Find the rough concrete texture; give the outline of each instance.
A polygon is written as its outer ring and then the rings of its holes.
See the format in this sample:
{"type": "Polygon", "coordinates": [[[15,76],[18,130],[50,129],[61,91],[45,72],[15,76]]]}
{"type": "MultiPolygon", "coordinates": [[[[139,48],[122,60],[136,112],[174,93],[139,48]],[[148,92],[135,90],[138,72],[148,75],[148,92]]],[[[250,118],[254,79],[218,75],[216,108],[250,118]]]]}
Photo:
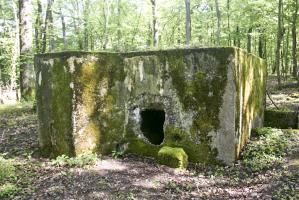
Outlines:
{"type": "Polygon", "coordinates": [[[293,129],[297,129],[299,128],[298,124],[299,114],[296,112],[288,110],[280,110],[272,109],[270,110],[265,110],[265,115],[264,126],[267,127],[271,127],[284,129],[288,129],[292,128],[293,129]]]}
{"type": "Polygon", "coordinates": [[[183,148],[191,162],[214,163],[223,162],[227,164],[232,164],[238,156],[241,150],[250,136],[251,129],[262,125],[265,102],[266,66],[263,60],[236,48],[221,48],[178,49],[172,50],[123,53],[119,54],[113,53],[66,52],[36,55],[35,60],[37,99],[37,105],[40,124],[39,136],[41,151],[44,155],[58,155],[62,154],[75,155],[92,152],[107,154],[113,150],[122,148],[128,152],[148,156],[157,157],[159,149],[164,146],[177,147],[183,148]],[[164,134],[159,136],[163,140],[161,144],[152,144],[148,135],[157,133],[155,128],[158,118],[164,121],[162,129],[164,134]],[[150,111],[146,120],[142,118],[143,111],[150,111]],[[157,113],[164,113],[165,116],[155,117],[157,113]]]}

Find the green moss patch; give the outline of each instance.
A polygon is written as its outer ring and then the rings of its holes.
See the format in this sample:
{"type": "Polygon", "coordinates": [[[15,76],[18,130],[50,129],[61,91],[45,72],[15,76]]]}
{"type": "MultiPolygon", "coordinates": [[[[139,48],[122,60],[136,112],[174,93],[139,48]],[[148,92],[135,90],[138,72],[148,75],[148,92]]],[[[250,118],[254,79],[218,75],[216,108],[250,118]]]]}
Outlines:
{"type": "Polygon", "coordinates": [[[144,140],[138,139],[130,139],[130,142],[128,148],[127,153],[139,154],[140,155],[152,157],[156,158],[158,154],[159,148],[159,146],[150,144],[143,141],[144,140]]]}
{"type": "Polygon", "coordinates": [[[187,167],[188,163],[188,156],[182,148],[174,148],[166,146],[165,146],[161,148],[158,153],[158,163],[174,168],[179,168],[184,169],[187,167]]]}

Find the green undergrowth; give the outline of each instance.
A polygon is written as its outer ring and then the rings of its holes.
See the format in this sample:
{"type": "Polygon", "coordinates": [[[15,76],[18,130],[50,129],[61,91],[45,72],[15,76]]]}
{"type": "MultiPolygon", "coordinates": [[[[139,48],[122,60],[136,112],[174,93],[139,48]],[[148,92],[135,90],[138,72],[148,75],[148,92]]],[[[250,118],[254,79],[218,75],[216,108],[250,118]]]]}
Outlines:
{"type": "Polygon", "coordinates": [[[33,102],[31,101],[27,102],[21,102],[14,104],[4,104],[0,105],[0,115],[5,114],[13,114],[20,113],[20,114],[33,109],[33,102]]]}
{"type": "Polygon", "coordinates": [[[3,181],[7,179],[15,176],[15,170],[16,172],[13,162],[15,162],[11,159],[6,159],[2,156],[0,154],[0,181],[3,181]]]}
{"type": "Polygon", "coordinates": [[[65,155],[62,155],[55,158],[57,159],[53,159],[51,163],[53,164],[51,165],[60,166],[77,167],[83,167],[87,165],[92,165],[96,163],[100,158],[99,157],[97,154],[82,154],[75,157],[69,157],[65,155]]]}
{"type": "Polygon", "coordinates": [[[13,183],[15,182],[17,178],[16,169],[14,165],[14,160],[12,159],[5,159],[1,154],[0,156],[0,198],[4,198],[8,197],[12,198],[19,190],[19,188],[13,183]]]}
{"type": "Polygon", "coordinates": [[[254,130],[255,137],[253,137],[251,142],[247,145],[245,150],[242,155],[244,166],[250,171],[255,172],[268,169],[279,164],[283,162],[285,156],[292,153],[293,147],[295,145],[296,131],[290,130],[285,130],[269,128],[259,128],[254,130]]]}
{"type": "Polygon", "coordinates": [[[283,173],[279,183],[275,189],[272,195],[272,199],[277,200],[286,200],[299,199],[298,184],[299,177],[299,173],[297,172],[296,174],[296,171],[293,175],[293,173],[283,173]]]}

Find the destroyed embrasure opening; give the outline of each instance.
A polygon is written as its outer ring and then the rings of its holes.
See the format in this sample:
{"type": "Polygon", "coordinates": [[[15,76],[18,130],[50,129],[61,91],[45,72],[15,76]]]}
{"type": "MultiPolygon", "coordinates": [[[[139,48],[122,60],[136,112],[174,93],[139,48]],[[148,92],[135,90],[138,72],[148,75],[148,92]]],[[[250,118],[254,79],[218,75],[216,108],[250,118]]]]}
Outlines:
{"type": "Polygon", "coordinates": [[[162,110],[158,110],[149,109],[141,111],[141,130],[143,134],[148,140],[151,143],[156,145],[160,145],[163,142],[164,138],[164,134],[163,127],[165,119],[165,112],[162,110]]]}

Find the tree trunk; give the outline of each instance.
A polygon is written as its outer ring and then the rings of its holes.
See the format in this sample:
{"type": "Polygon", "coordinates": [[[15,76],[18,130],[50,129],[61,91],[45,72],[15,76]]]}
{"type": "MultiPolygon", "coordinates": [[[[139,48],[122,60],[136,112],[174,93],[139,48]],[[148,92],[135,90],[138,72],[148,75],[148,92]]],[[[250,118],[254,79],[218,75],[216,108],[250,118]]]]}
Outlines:
{"type": "Polygon", "coordinates": [[[186,17],[186,45],[189,45],[191,40],[191,21],[190,6],[190,0],[185,0],[186,17]]]}
{"type": "Polygon", "coordinates": [[[32,44],[33,40],[32,33],[32,21],[30,15],[32,11],[31,5],[31,1],[29,0],[19,0],[19,27],[20,33],[19,37],[20,43],[20,81],[21,97],[26,100],[28,100],[32,97],[33,93],[34,79],[34,74],[32,60],[31,58],[32,54],[32,44]]]}
{"type": "Polygon", "coordinates": [[[90,4],[89,0],[86,0],[84,6],[84,17],[83,22],[84,20],[84,50],[88,50],[89,46],[89,31],[88,26],[89,16],[89,12],[90,4]]]}
{"type": "Polygon", "coordinates": [[[48,33],[49,39],[49,51],[52,52],[55,50],[54,32],[53,19],[52,5],[54,1],[55,0],[50,0],[48,1],[52,1],[51,4],[49,12],[49,19],[48,17],[49,21],[48,27],[49,35],[48,33]]]}
{"type": "MultiPolygon", "coordinates": [[[[15,93],[16,99],[16,100],[19,99],[17,87],[17,66],[20,55],[19,30],[19,22],[17,4],[14,2],[12,2],[13,6],[13,10],[15,27],[15,34],[12,34],[12,38],[14,41],[13,53],[12,62],[11,66],[12,64],[10,79],[10,88],[11,92],[15,93]]],[[[1,78],[0,76],[0,80],[1,82],[1,78]]],[[[1,84],[0,86],[1,88],[1,84]]]]}
{"type": "Polygon", "coordinates": [[[106,2],[108,1],[106,0],[104,1],[104,5],[105,5],[103,9],[104,15],[104,36],[103,47],[101,47],[105,50],[107,48],[108,40],[109,39],[108,36],[108,30],[109,26],[108,28],[110,21],[110,13],[111,15],[110,10],[110,2],[106,2]]]}
{"type": "Polygon", "coordinates": [[[41,52],[41,48],[42,34],[42,8],[41,1],[39,0],[37,0],[37,14],[35,24],[35,44],[36,52],[39,53],[41,52]]]}
{"type": "Polygon", "coordinates": [[[287,76],[289,73],[289,59],[288,55],[289,53],[289,32],[290,32],[289,28],[287,28],[286,39],[285,37],[284,53],[284,74],[286,79],[287,77],[287,76]]]}
{"type": "Polygon", "coordinates": [[[296,31],[296,27],[298,12],[298,0],[294,0],[295,7],[293,16],[292,29],[292,52],[293,68],[292,73],[294,77],[297,77],[298,83],[299,85],[299,76],[297,62],[297,44],[296,31]]]}
{"type": "Polygon", "coordinates": [[[234,46],[240,47],[241,44],[240,39],[240,34],[239,25],[238,27],[237,25],[235,34],[234,39],[234,46]]]}
{"type": "Polygon", "coordinates": [[[278,7],[278,20],[277,37],[276,47],[275,58],[275,65],[277,76],[278,85],[280,88],[281,84],[281,74],[280,70],[281,48],[281,42],[283,37],[284,31],[283,33],[282,20],[282,0],[279,0],[278,7]]]}
{"type": "Polygon", "coordinates": [[[231,46],[231,40],[230,25],[230,0],[227,0],[227,21],[228,35],[228,46],[231,46]]]}
{"type": "Polygon", "coordinates": [[[42,48],[42,53],[45,53],[47,48],[47,38],[50,37],[49,46],[49,50],[52,51],[54,47],[53,41],[51,37],[52,36],[53,24],[52,9],[52,5],[54,0],[48,0],[47,3],[47,7],[45,20],[44,25],[43,31],[42,48]]]}
{"type": "Polygon", "coordinates": [[[158,47],[158,36],[157,21],[156,10],[157,12],[156,7],[156,0],[151,0],[152,10],[152,29],[153,37],[152,35],[153,39],[153,47],[158,47]]]}
{"type": "Polygon", "coordinates": [[[217,19],[217,24],[216,39],[216,43],[219,47],[220,43],[221,27],[221,14],[220,12],[218,0],[215,0],[216,13],[217,19]]]}
{"type": "Polygon", "coordinates": [[[251,36],[253,28],[251,26],[248,30],[247,37],[247,52],[250,53],[251,53],[252,49],[252,34],[251,36]]]}
{"type": "Polygon", "coordinates": [[[259,42],[258,47],[259,57],[263,58],[263,41],[261,33],[259,36],[259,42]]]}
{"type": "Polygon", "coordinates": [[[121,0],[118,0],[117,3],[117,50],[120,50],[121,48],[121,0]]]}
{"type": "Polygon", "coordinates": [[[65,50],[69,47],[67,47],[66,30],[66,26],[64,16],[62,12],[62,10],[60,7],[60,14],[62,29],[63,42],[64,46],[64,50],[65,50]]]}
{"type": "Polygon", "coordinates": [[[147,42],[147,48],[150,48],[152,43],[152,34],[153,36],[151,24],[152,23],[148,22],[148,27],[147,42]]]}
{"type": "Polygon", "coordinates": [[[264,30],[260,30],[259,32],[258,45],[258,53],[259,57],[263,58],[264,60],[266,57],[266,43],[264,30]]]}

